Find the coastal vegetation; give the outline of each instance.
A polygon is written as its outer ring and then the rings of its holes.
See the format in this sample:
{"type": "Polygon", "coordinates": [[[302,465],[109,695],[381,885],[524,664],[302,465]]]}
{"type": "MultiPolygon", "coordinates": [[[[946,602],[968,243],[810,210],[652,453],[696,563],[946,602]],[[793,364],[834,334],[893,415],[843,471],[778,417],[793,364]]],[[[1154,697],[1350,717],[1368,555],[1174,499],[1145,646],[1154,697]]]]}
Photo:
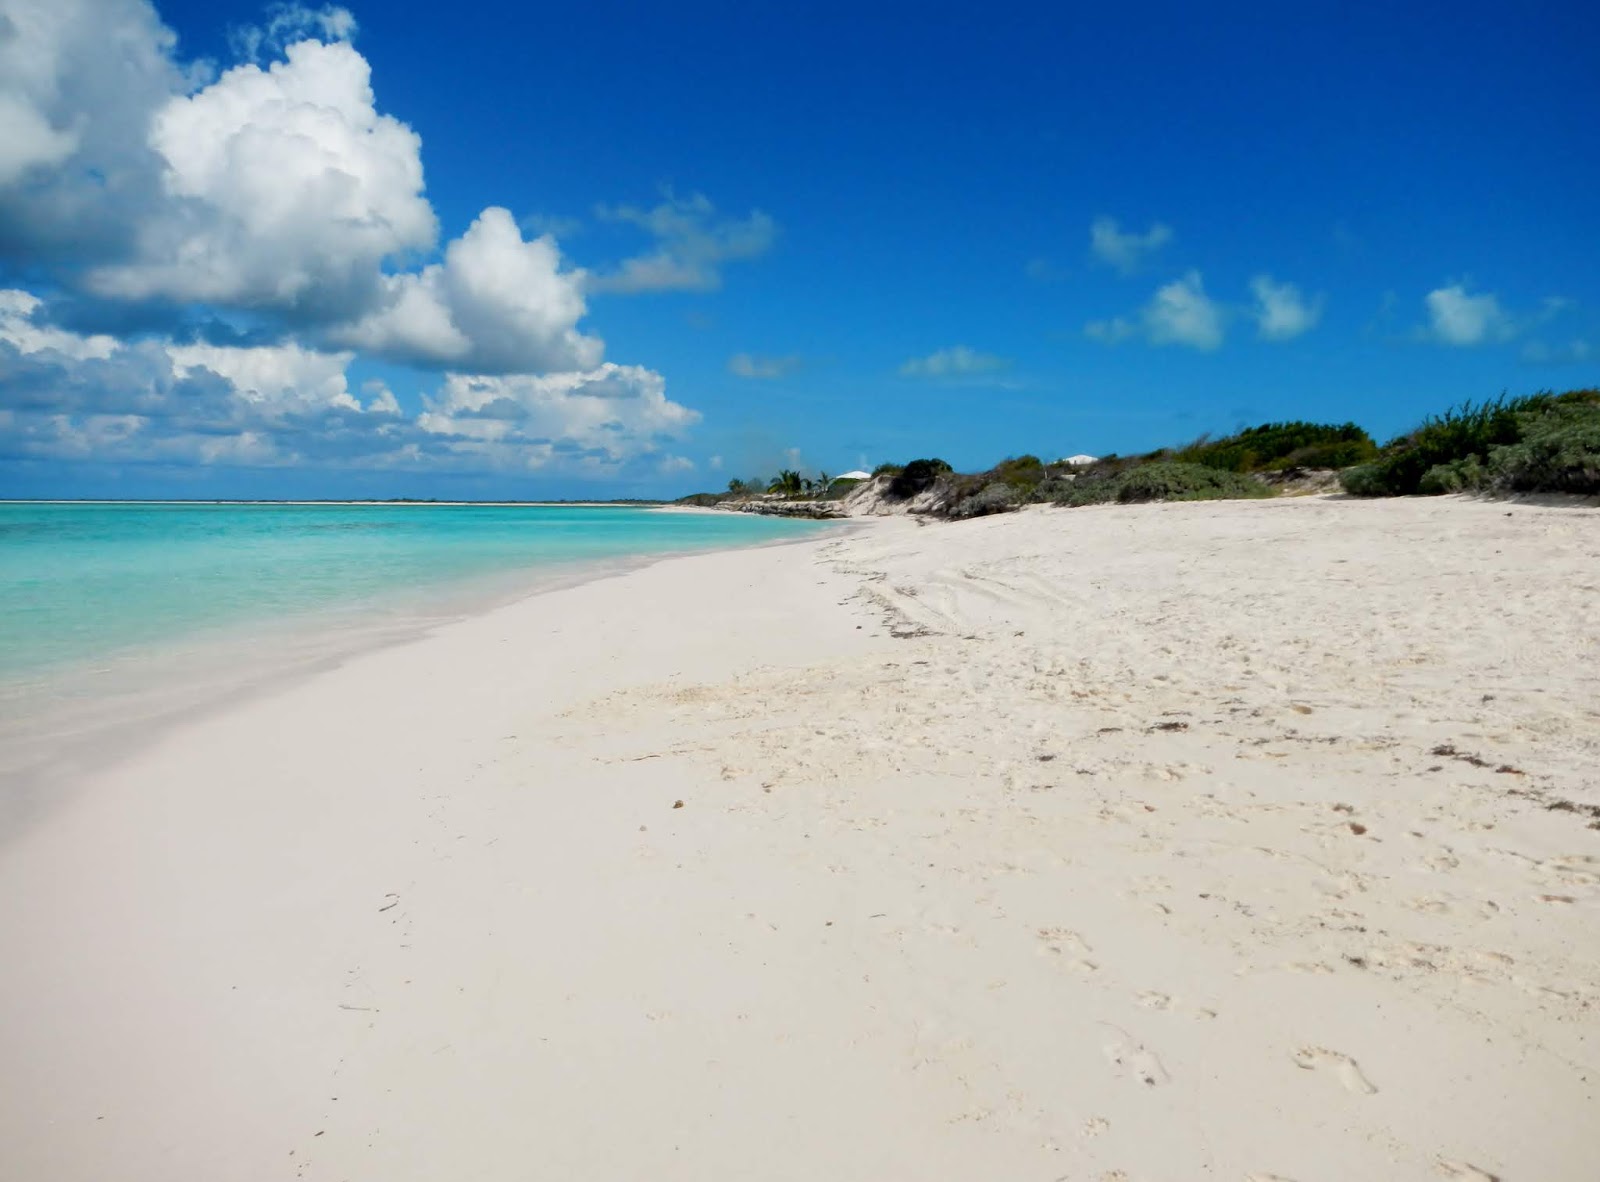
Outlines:
{"type": "MultiPolygon", "coordinates": [[[[961,519],[1008,511],[1030,504],[1083,505],[1269,497],[1285,489],[1318,490],[1336,487],[1360,497],[1469,492],[1553,492],[1600,494],[1600,388],[1466,403],[1433,416],[1381,446],[1357,423],[1268,422],[1214,440],[1206,435],[1185,445],[1135,455],[1048,462],[1033,454],[1010,455],[985,471],[962,474],[937,456],[877,465],[870,481],[833,479],[823,472],[813,479],[789,468],[768,479],[730,481],[727,492],[682,498],[685,503],[758,502],[772,509],[787,501],[840,502],[868,482],[877,491],[867,494],[929,515],[961,519]]],[[[837,514],[837,505],[818,505],[837,514]]]]}
{"type": "Polygon", "coordinates": [[[1476,404],[1469,402],[1428,418],[1416,428],[1390,442],[1373,460],[1347,469],[1340,476],[1346,492],[1363,497],[1481,491],[1600,493],[1600,388],[1556,394],[1544,392],[1513,399],[1504,397],[1476,404]]]}

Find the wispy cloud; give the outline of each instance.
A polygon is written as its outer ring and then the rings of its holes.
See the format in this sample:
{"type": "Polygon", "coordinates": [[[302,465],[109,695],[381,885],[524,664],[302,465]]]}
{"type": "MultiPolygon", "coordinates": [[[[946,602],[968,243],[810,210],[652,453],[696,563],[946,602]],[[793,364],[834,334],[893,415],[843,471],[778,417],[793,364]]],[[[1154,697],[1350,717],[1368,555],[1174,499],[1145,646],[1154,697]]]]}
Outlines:
{"type": "Polygon", "coordinates": [[[1106,344],[1118,344],[1134,336],[1137,332],[1137,326],[1125,317],[1114,317],[1109,319],[1095,320],[1086,323],[1084,331],[1086,336],[1106,344]]]}
{"type": "Polygon", "coordinates": [[[1533,364],[1546,365],[1579,364],[1594,360],[1600,353],[1589,341],[1582,339],[1573,339],[1565,343],[1553,345],[1543,341],[1529,341],[1521,351],[1522,359],[1533,364]]]}
{"type": "Polygon", "coordinates": [[[601,220],[635,225],[656,239],[656,247],[609,270],[589,277],[589,290],[626,294],[667,291],[714,291],[722,286],[722,268],[725,263],[754,259],[768,252],[777,237],[777,225],[769,215],[757,209],[742,218],[723,217],[702,193],[679,199],[669,193],[666,199],[650,209],[631,206],[600,206],[595,213],[601,220]]]}
{"type": "Polygon", "coordinates": [[[1092,222],[1090,229],[1090,253],[1093,258],[1114,268],[1125,275],[1134,274],[1162,247],[1173,239],[1174,233],[1170,226],[1156,221],[1143,233],[1122,230],[1117,219],[1103,216],[1092,222]]]}
{"type": "Polygon", "coordinates": [[[1008,359],[978,351],[964,345],[957,345],[934,352],[926,357],[909,359],[900,366],[899,373],[902,377],[935,379],[973,376],[993,373],[1008,369],[1011,363],[1008,359]]]}
{"type": "Polygon", "coordinates": [[[1262,274],[1252,278],[1250,285],[1255,301],[1251,313],[1257,323],[1259,337],[1269,340],[1288,340],[1303,334],[1315,326],[1321,318],[1323,299],[1319,296],[1308,300],[1297,286],[1291,283],[1276,283],[1270,275],[1262,274]]]}
{"type": "Polygon", "coordinates": [[[803,360],[795,355],[776,357],[761,356],[748,353],[737,353],[727,361],[727,371],[742,378],[757,380],[772,380],[786,376],[798,370],[803,360]]]}
{"type": "Polygon", "coordinates": [[[358,29],[357,20],[347,8],[329,5],[313,8],[297,3],[277,3],[266,8],[266,21],[258,25],[235,26],[228,31],[229,46],[239,58],[260,63],[264,51],[276,53],[293,43],[310,38],[326,41],[350,41],[358,29]]]}

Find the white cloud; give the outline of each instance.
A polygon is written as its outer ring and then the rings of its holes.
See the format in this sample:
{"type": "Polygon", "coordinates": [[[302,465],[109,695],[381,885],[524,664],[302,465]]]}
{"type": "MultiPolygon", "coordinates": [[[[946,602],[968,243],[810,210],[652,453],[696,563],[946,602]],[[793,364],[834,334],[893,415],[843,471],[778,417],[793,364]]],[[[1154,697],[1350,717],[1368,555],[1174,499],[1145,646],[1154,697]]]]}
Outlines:
{"type": "Polygon", "coordinates": [[[1205,351],[1214,350],[1222,344],[1224,335],[1224,309],[1205,293],[1201,273],[1192,269],[1180,278],[1159,288],[1150,301],[1140,312],[1138,322],[1122,317],[1090,321],[1085,326],[1084,335],[1112,346],[1136,336],[1156,345],[1181,344],[1205,351]]]}
{"type": "Polygon", "coordinates": [[[1424,301],[1428,317],[1426,335],[1437,342],[1454,346],[1471,346],[1487,342],[1505,341],[1515,335],[1516,327],[1493,294],[1471,295],[1464,285],[1458,283],[1429,292],[1424,301]]]}
{"type": "Polygon", "coordinates": [[[100,294],[133,300],[157,297],[253,308],[346,311],[371,296],[384,260],[433,246],[437,229],[433,211],[424,196],[419,138],[408,126],[375,110],[368,62],[348,44],[305,41],[289,46],[286,58],[264,70],[252,64],[235,67],[190,97],[173,96],[153,114],[148,142],[164,163],[160,178],[168,201],[148,215],[139,232],[138,260],[100,268],[90,275],[90,287],[100,294]]]}
{"type": "MultiPolygon", "coordinates": [[[[175,57],[175,39],[146,0],[5,0],[0,35],[0,268],[39,277],[66,297],[50,310],[25,290],[0,291],[0,379],[6,392],[0,446],[6,454],[188,462],[530,468],[594,472],[661,463],[663,442],[685,433],[700,416],[666,397],[664,378],[648,368],[604,363],[604,341],[581,330],[589,275],[566,265],[553,236],[524,237],[510,211],[490,206],[438,255],[438,223],[424,192],[420,137],[378,106],[367,60],[347,43],[355,24],[346,9],[280,5],[236,42],[245,56],[275,59],[222,71],[175,57]],[[382,382],[352,392],[347,373],[356,351],[446,374],[413,416],[382,382]],[[60,316],[76,324],[139,324],[142,334],[196,322],[248,331],[254,347],[69,332],[60,316]]],[[[728,220],[699,196],[608,214],[650,232],[656,246],[611,276],[612,290],[717,287],[723,264],[765,252],[776,230],[764,213],[728,220]]]]}
{"type": "Polygon", "coordinates": [[[175,377],[190,377],[205,370],[225,380],[237,396],[270,414],[330,408],[360,411],[361,406],[349,390],[345,371],[354,357],[349,353],[322,353],[291,343],[277,346],[242,348],[199,344],[168,347],[175,377]]]}
{"type": "Polygon", "coordinates": [[[21,354],[57,353],[71,360],[84,360],[109,357],[118,347],[117,339],[104,335],[85,336],[35,322],[35,315],[42,307],[42,301],[28,292],[18,289],[0,289],[0,342],[11,345],[21,354]]]}
{"type": "Polygon", "coordinates": [[[162,102],[190,87],[191,78],[170,57],[174,39],[145,0],[8,0],[0,11],[0,198],[0,258],[10,257],[24,264],[101,258],[128,247],[134,227],[150,205],[161,201],[157,161],[146,142],[150,115],[162,102]]]}
{"type": "Polygon", "coordinates": [[[600,363],[604,342],[577,332],[576,324],[586,312],[582,270],[562,270],[559,246],[548,236],[525,242],[510,212],[493,206],[485,210],[462,237],[448,245],[443,263],[426,266],[421,272],[385,277],[382,307],[360,320],[331,330],[329,339],[411,364],[448,367],[482,373],[589,369],[600,363]]]}
{"type": "Polygon", "coordinates": [[[1174,238],[1172,227],[1156,221],[1142,234],[1131,231],[1123,232],[1117,219],[1103,216],[1095,219],[1090,228],[1090,251],[1094,258],[1117,269],[1125,275],[1134,273],[1157,251],[1174,238]]]}
{"type": "Polygon", "coordinates": [[[661,475],[668,476],[690,472],[696,470],[696,464],[692,459],[679,455],[668,455],[662,457],[657,466],[657,470],[661,475]]]}
{"type": "Polygon", "coordinates": [[[667,399],[662,375],[640,367],[607,363],[590,372],[542,375],[472,376],[448,373],[439,394],[425,400],[427,407],[417,419],[418,428],[429,434],[454,437],[457,447],[491,457],[509,452],[525,454],[528,466],[537,466],[562,453],[578,453],[613,462],[652,450],[659,438],[677,438],[700,419],[697,412],[667,399]]]}
{"type": "Polygon", "coordinates": [[[957,345],[949,348],[939,350],[925,357],[909,359],[900,366],[899,372],[902,377],[941,378],[978,375],[995,372],[1009,367],[1010,363],[1007,359],[974,350],[964,345],[957,345]]]}
{"type": "Polygon", "coordinates": [[[770,357],[741,353],[731,356],[727,364],[728,371],[737,376],[749,379],[767,380],[781,378],[796,371],[801,366],[801,358],[797,356],[770,357]]]}
{"type": "Polygon", "coordinates": [[[0,185],[12,184],[20,180],[33,170],[58,165],[76,150],[79,139],[74,132],[53,127],[42,113],[19,95],[0,92],[0,126],[5,128],[4,136],[0,138],[0,185]]]}
{"type": "Polygon", "coordinates": [[[656,249],[625,261],[616,270],[590,277],[590,290],[629,294],[656,291],[715,291],[722,285],[721,266],[728,262],[753,259],[767,252],[775,240],[777,228],[771,217],[757,209],[741,220],[719,217],[712,203],[702,193],[681,199],[668,195],[667,199],[650,210],[629,206],[601,207],[595,212],[603,220],[633,224],[656,238],[656,249]]]}
{"type": "Polygon", "coordinates": [[[1205,294],[1201,273],[1192,269],[1181,278],[1161,287],[1143,313],[1145,329],[1150,341],[1156,344],[1180,344],[1207,351],[1217,349],[1223,341],[1223,318],[1221,308],[1205,294]]]}
{"type": "Polygon", "coordinates": [[[325,464],[434,470],[552,471],[603,475],[631,462],[657,465],[665,442],[682,437],[699,419],[698,413],[666,397],[664,377],[643,367],[603,364],[590,371],[541,375],[446,375],[415,417],[408,417],[383,382],[367,383],[365,407],[347,384],[351,353],[329,353],[292,344],[246,348],[200,344],[120,343],[36,325],[37,301],[26,292],[0,290],[0,378],[7,388],[7,412],[0,420],[0,455],[221,464],[325,464]]]}
{"type": "Polygon", "coordinates": [[[1270,275],[1263,274],[1253,277],[1249,284],[1256,301],[1251,313],[1257,322],[1259,337],[1270,340],[1288,340],[1303,334],[1315,326],[1320,319],[1323,301],[1320,296],[1308,302],[1298,287],[1291,283],[1276,283],[1270,275]]]}

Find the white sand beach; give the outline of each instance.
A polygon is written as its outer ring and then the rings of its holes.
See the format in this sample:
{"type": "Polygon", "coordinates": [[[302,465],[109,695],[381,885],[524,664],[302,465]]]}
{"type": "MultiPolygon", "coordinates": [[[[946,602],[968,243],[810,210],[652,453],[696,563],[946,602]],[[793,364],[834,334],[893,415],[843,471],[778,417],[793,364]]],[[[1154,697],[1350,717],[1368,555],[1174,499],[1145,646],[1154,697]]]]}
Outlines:
{"type": "Polygon", "coordinates": [[[93,776],[0,846],[0,1176],[20,1182],[176,1182],[180,1180],[927,1179],[1588,1182],[1600,1141],[1600,510],[1445,498],[1365,502],[1312,498],[1023,512],[951,525],[888,520],[804,544],[680,558],[495,609],[175,728],[93,776]]]}

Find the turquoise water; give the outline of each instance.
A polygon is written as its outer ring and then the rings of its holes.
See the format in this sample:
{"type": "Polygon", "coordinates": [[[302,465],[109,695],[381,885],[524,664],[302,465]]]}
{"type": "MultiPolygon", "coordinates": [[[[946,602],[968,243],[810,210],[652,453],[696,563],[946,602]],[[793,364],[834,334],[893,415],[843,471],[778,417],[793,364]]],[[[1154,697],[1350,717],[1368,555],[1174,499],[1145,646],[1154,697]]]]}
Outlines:
{"type": "Polygon", "coordinates": [[[0,504],[0,682],[36,679],[59,669],[118,660],[161,646],[247,631],[255,623],[333,622],[410,609],[448,591],[497,576],[550,575],[605,561],[759,543],[803,536],[818,529],[817,524],[735,514],[669,513],[622,507],[394,505],[0,504]]]}

